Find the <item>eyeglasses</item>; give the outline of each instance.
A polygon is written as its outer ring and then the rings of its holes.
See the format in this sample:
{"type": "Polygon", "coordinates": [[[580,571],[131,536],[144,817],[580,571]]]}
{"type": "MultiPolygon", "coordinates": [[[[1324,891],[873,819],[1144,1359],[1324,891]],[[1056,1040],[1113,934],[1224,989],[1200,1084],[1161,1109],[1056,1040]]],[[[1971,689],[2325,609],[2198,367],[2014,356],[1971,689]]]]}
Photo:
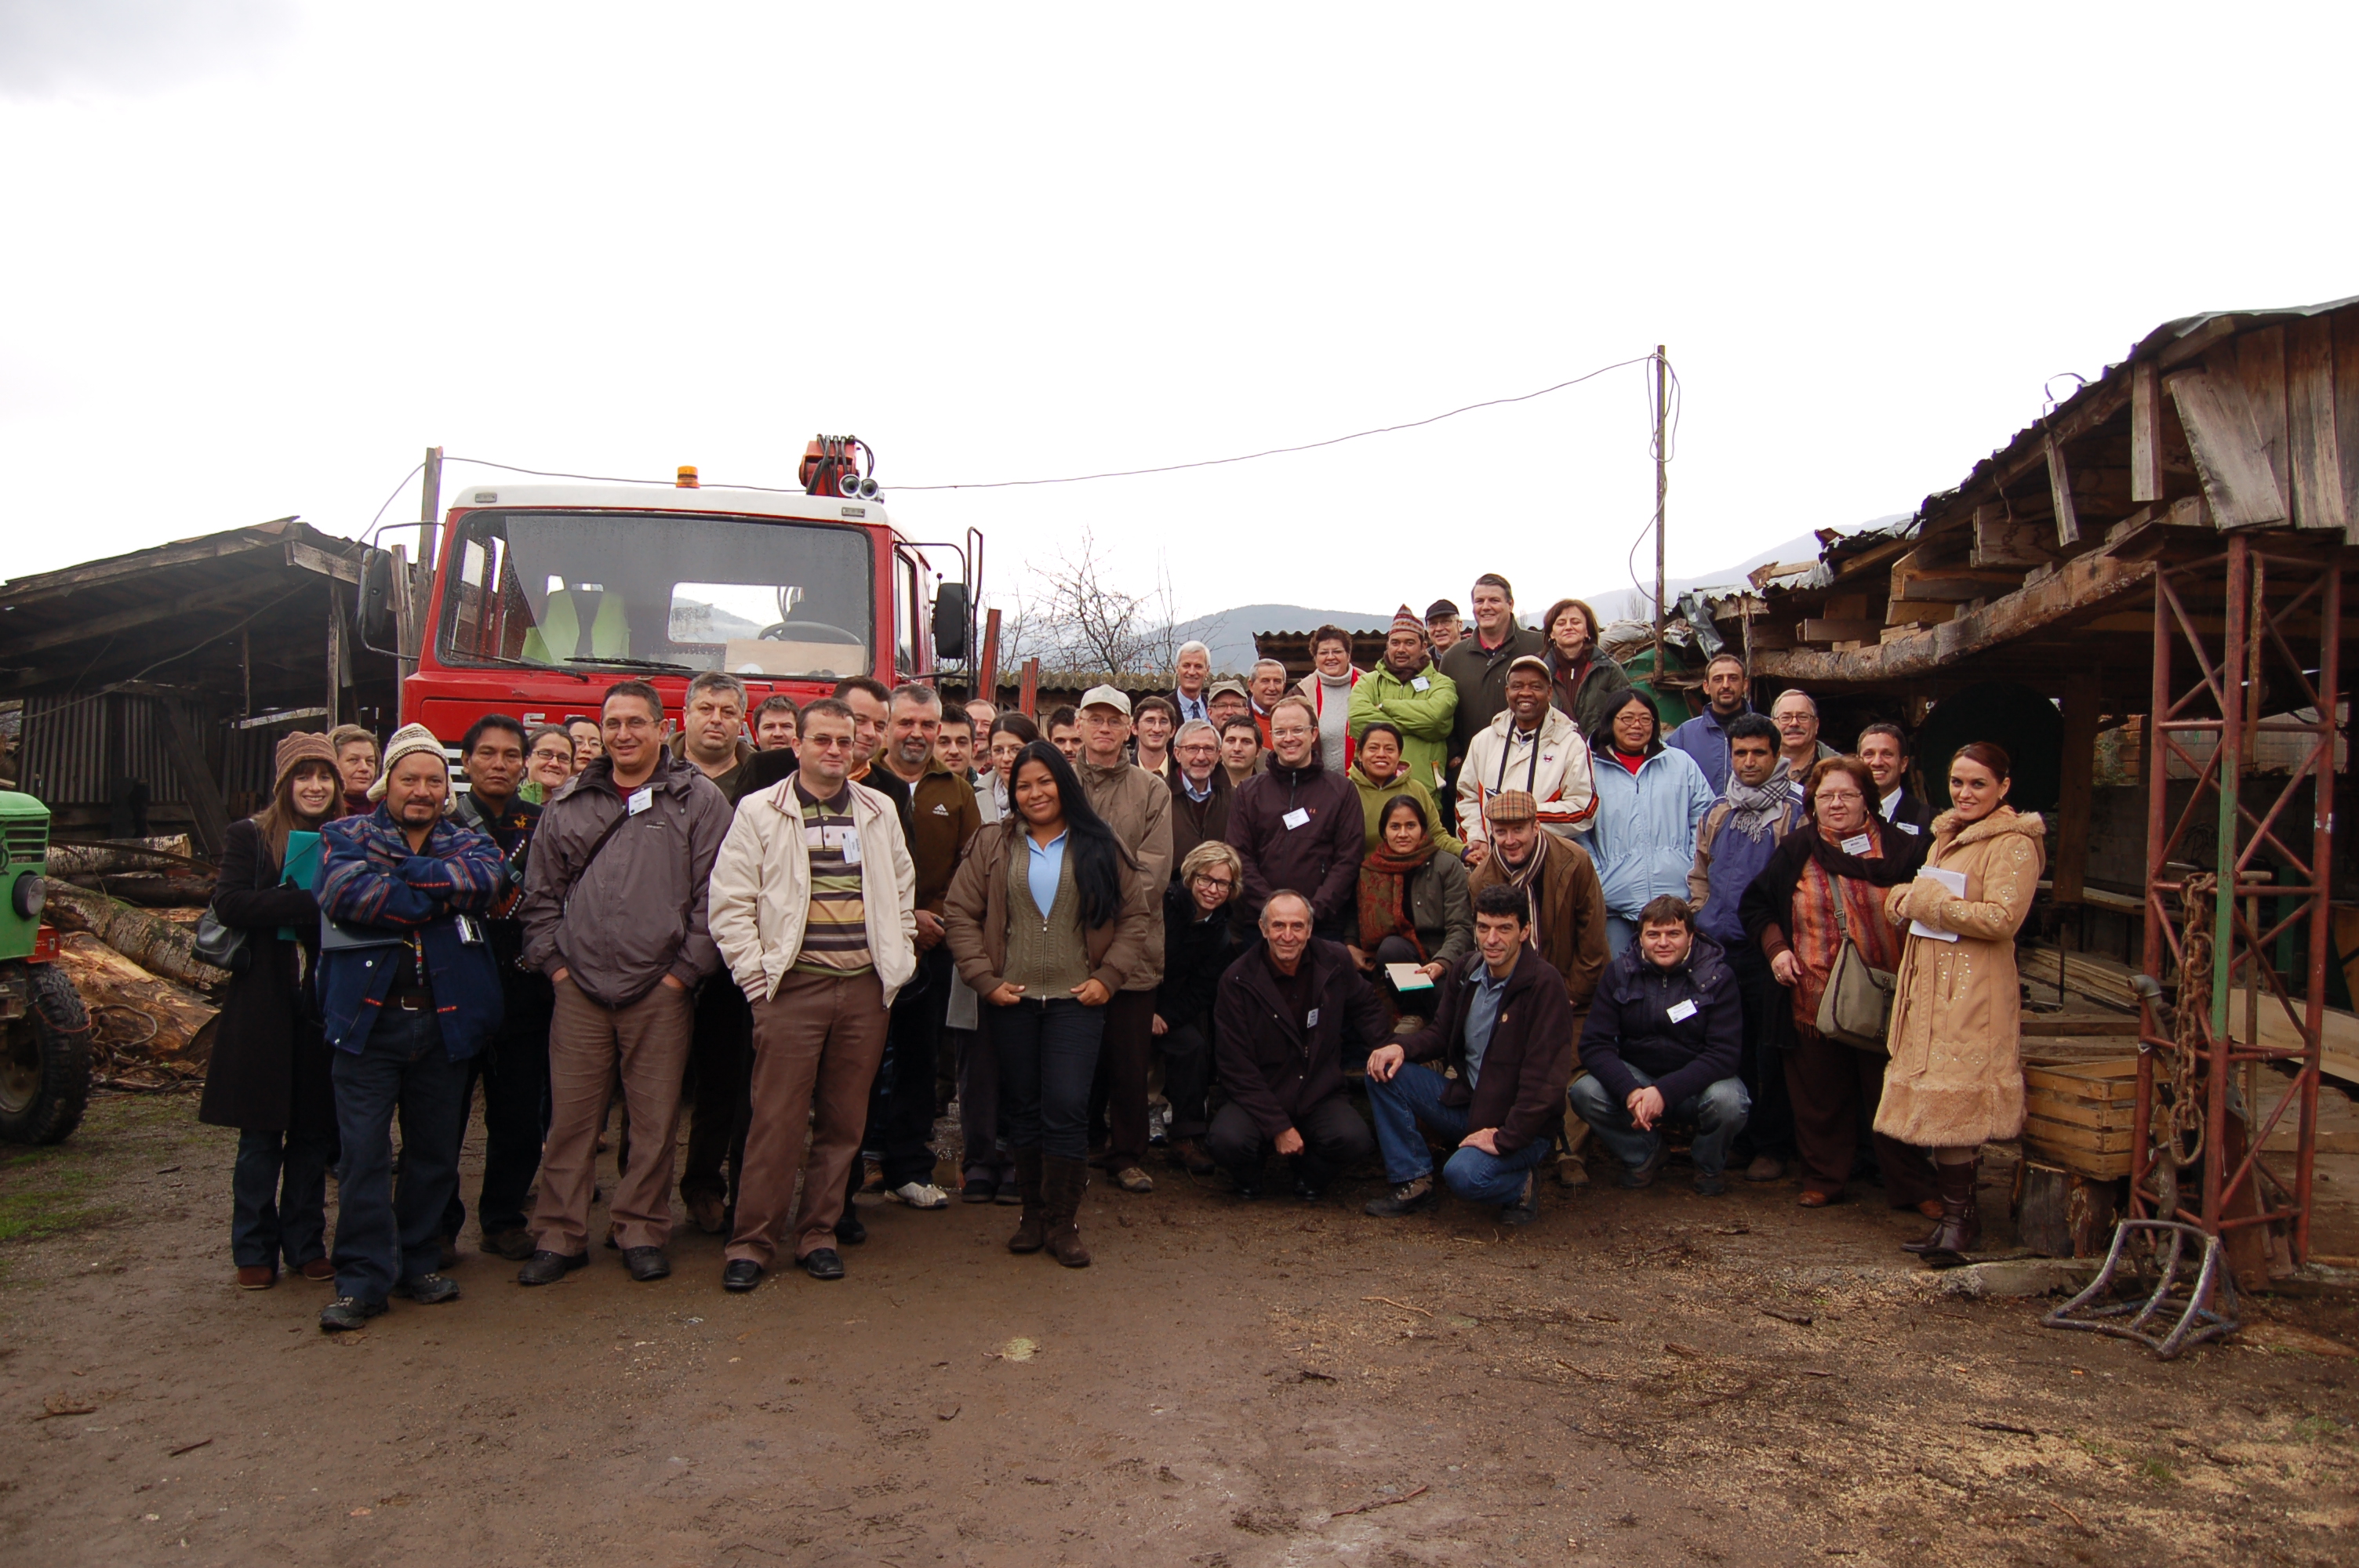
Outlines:
{"type": "Polygon", "coordinates": [[[801,749],[826,752],[852,749],[856,744],[853,737],[828,737],[811,736],[800,741],[801,749]]]}
{"type": "Polygon", "coordinates": [[[1191,880],[1194,885],[1211,890],[1225,892],[1234,889],[1235,884],[1234,879],[1226,877],[1217,877],[1207,874],[1200,874],[1191,880]]]}

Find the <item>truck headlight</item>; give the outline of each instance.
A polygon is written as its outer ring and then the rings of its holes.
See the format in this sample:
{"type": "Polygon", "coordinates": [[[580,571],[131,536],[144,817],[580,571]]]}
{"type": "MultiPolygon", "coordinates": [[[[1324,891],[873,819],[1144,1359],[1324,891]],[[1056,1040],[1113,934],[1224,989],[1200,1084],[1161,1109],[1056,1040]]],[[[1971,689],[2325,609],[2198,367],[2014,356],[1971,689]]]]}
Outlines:
{"type": "Polygon", "coordinates": [[[13,890],[12,903],[15,912],[19,917],[29,920],[38,918],[43,910],[46,900],[46,878],[39,874],[27,874],[18,879],[13,890]]]}

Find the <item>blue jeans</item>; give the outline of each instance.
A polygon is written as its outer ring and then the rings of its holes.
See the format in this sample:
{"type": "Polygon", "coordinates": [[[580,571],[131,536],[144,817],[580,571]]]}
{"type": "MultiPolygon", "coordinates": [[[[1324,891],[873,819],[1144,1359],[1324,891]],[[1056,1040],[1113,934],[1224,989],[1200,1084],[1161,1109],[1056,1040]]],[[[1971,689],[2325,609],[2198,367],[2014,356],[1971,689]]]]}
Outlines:
{"type": "MultiPolygon", "coordinates": [[[[1443,1105],[1441,1096],[1450,1082],[1439,1072],[1417,1064],[1404,1064],[1390,1081],[1379,1083],[1372,1076],[1366,1083],[1371,1112],[1388,1181],[1397,1186],[1431,1173],[1431,1159],[1420,1126],[1455,1143],[1470,1130],[1466,1108],[1443,1105]]],[[[1520,1200],[1527,1174],[1549,1152],[1550,1141],[1544,1135],[1505,1155],[1493,1155],[1471,1147],[1455,1148],[1443,1165],[1442,1181],[1459,1196],[1472,1202],[1500,1206],[1520,1200]]]]}
{"type": "Polygon", "coordinates": [[[1617,957],[1627,949],[1636,937],[1637,927],[1636,921],[1609,914],[1606,922],[1606,935],[1610,957],[1617,957]]]}
{"type": "Polygon", "coordinates": [[[1011,1152],[1037,1148],[1049,1157],[1079,1161],[1088,1157],[1089,1101],[1107,1011],[1066,997],[1041,1001],[1021,1000],[1006,1008],[984,1004],[984,1021],[998,1062],[1000,1088],[998,1132],[1001,1143],[1011,1152]]]}
{"type": "MultiPolygon", "coordinates": [[[[1751,1108],[1750,1097],[1739,1077],[1716,1080],[1700,1093],[1666,1107],[1653,1131],[1637,1131],[1626,1106],[1615,1100],[1602,1080],[1593,1075],[1573,1081],[1567,1093],[1571,1108],[1588,1123],[1609,1151],[1633,1170],[1645,1164],[1656,1153],[1666,1122],[1690,1125],[1696,1130],[1690,1154],[1700,1175],[1719,1175],[1724,1171],[1730,1144],[1745,1125],[1751,1108]]],[[[1628,1071],[1641,1087],[1654,1083],[1650,1076],[1632,1066],[1628,1071]]]]}
{"type": "Polygon", "coordinates": [[[242,1130],[233,1173],[233,1257],[237,1267],[271,1266],[282,1259],[288,1268],[297,1269],[325,1255],[325,1175],[338,1148],[332,1128],[296,1128],[286,1131],[242,1130]]]}
{"type": "Polygon", "coordinates": [[[332,1066],[336,1108],[343,1156],[334,1258],[338,1295],[382,1303],[397,1281],[432,1272],[439,1267],[441,1217],[454,1190],[468,1064],[447,1056],[434,1013],[387,1008],[376,1018],[362,1053],[335,1052],[332,1066]],[[391,1179],[391,1127],[397,1109],[403,1140],[404,1167],[397,1193],[391,1179]]]}

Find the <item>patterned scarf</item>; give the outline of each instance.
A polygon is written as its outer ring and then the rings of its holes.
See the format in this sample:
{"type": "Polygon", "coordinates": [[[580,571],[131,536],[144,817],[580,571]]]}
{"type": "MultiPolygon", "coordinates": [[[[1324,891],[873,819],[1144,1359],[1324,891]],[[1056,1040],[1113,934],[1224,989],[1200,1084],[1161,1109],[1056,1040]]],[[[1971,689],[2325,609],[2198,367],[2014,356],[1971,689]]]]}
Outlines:
{"type": "Polygon", "coordinates": [[[1755,844],[1789,810],[1793,794],[1792,781],[1788,775],[1774,775],[1767,784],[1758,787],[1743,784],[1732,773],[1724,795],[1734,807],[1729,822],[1755,844]]]}
{"type": "Polygon", "coordinates": [[[1384,843],[1365,855],[1356,892],[1361,947],[1372,953],[1386,936],[1398,935],[1408,940],[1422,960],[1429,957],[1407,909],[1405,893],[1408,878],[1433,860],[1439,848],[1429,833],[1407,854],[1396,854],[1384,843]]]}
{"type": "Polygon", "coordinates": [[[1526,892],[1528,911],[1527,945],[1536,952],[1545,954],[1542,929],[1542,885],[1539,875],[1549,851],[1550,833],[1543,829],[1537,836],[1531,858],[1520,870],[1509,869],[1503,855],[1498,863],[1506,875],[1507,883],[1526,892]]]}

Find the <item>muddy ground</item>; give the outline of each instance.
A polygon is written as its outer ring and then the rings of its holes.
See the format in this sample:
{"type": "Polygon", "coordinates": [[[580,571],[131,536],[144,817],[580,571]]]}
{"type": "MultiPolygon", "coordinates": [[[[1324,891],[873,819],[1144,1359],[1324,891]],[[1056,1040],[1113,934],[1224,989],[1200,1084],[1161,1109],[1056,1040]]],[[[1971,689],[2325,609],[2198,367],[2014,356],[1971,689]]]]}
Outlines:
{"type": "MultiPolygon", "coordinates": [[[[1468,1206],[1390,1224],[1361,1216],[1362,1184],[1315,1207],[1276,1197],[1250,1206],[1174,1172],[1144,1197],[1093,1188],[1083,1218],[1098,1263],[1083,1272],[1003,1251],[1011,1209],[863,1207],[873,1235],[839,1284],[781,1274],[747,1297],[722,1293],[718,1238],[681,1236],[669,1281],[633,1285],[610,1251],[559,1286],[527,1292],[468,1235],[457,1303],[395,1308],[364,1333],[330,1338],[313,1325],[324,1286],[234,1289],[225,1240],[232,1135],[194,1124],[190,1098],[104,1098],[69,1145],[0,1156],[0,1562],[14,1563],[1182,1563],[1234,1568],[1286,1563],[2350,1563],[2359,1534],[2359,1293],[2329,1290],[2245,1303],[2248,1333],[2167,1366],[2128,1344],[2038,1327],[2045,1303],[1932,1295],[1894,1244],[1922,1226],[1866,1202],[1806,1215],[1788,1184],[1704,1200],[1675,1165],[1654,1191],[1548,1192],[1536,1226],[1506,1233],[1468,1206]]],[[[2359,1161],[2327,1161],[2332,1226],[2349,1232],[2359,1161]]],[[[2330,1095],[2329,1148],[2358,1141],[2349,1108],[2330,1095]]]]}

